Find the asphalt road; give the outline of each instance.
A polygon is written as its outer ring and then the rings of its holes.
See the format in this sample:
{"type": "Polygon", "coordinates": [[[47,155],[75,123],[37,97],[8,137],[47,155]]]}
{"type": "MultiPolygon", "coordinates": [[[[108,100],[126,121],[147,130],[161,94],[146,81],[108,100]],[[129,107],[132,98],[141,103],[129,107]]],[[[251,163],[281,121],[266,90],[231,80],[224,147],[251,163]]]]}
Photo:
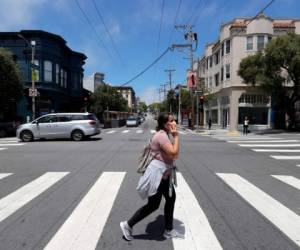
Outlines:
{"type": "Polygon", "coordinates": [[[163,211],[164,200],[158,210],[135,226],[133,234],[135,239],[131,242],[125,241],[122,237],[118,222],[128,219],[143,203],[135,189],[140,176],[136,172],[137,159],[140,151],[151,136],[155,127],[155,121],[149,117],[139,128],[122,128],[102,130],[101,134],[87,141],[75,142],[68,140],[37,141],[23,145],[12,138],[0,140],[0,250],[32,249],[142,249],[300,249],[300,193],[299,189],[300,169],[300,159],[280,159],[271,156],[300,156],[299,152],[283,152],[253,151],[257,149],[295,150],[300,149],[297,145],[300,135],[296,134],[253,135],[231,138],[227,135],[212,136],[202,135],[182,130],[180,136],[181,147],[179,159],[175,162],[179,169],[174,227],[186,235],[186,239],[174,241],[162,238],[164,228],[163,211]],[[274,145],[264,147],[263,144],[274,145]]]}

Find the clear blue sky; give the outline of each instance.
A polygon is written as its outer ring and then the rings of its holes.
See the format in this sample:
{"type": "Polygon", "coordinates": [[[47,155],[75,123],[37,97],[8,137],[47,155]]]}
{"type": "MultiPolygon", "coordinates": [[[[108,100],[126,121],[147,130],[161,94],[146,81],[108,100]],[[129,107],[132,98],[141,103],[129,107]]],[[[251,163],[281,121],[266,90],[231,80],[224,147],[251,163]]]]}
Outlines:
{"type": "MultiPolygon", "coordinates": [[[[245,1],[235,0],[155,0],[77,0],[88,17],[94,28],[91,28],[74,0],[0,0],[0,31],[18,31],[22,29],[40,29],[60,35],[67,41],[67,45],[73,50],[87,54],[87,58],[85,68],[85,77],[95,72],[101,72],[105,74],[105,81],[113,85],[120,85],[132,78],[146,67],[166,49],[171,43],[184,43],[183,32],[178,30],[174,30],[175,17],[179,3],[181,3],[177,18],[176,24],[185,24],[189,21],[195,25],[194,31],[198,33],[199,45],[194,55],[198,57],[202,55],[206,43],[215,41],[218,37],[220,24],[231,20],[235,17],[252,17],[271,0],[249,0],[245,1]],[[113,40],[112,43],[97,13],[92,1],[95,1],[113,40]]],[[[144,74],[128,85],[133,87],[137,96],[149,103],[158,100],[158,88],[169,80],[165,69],[175,69],[173,76],[174,84],[185,82],[186,70],[189,66],[189,60],[184,59],[188,56],[180,52],[169,52],[163,59],[144,74]]],[[[300,18],[300,0],[276,0],[264,13],[271,17],[287,17],[300,18]]]]}

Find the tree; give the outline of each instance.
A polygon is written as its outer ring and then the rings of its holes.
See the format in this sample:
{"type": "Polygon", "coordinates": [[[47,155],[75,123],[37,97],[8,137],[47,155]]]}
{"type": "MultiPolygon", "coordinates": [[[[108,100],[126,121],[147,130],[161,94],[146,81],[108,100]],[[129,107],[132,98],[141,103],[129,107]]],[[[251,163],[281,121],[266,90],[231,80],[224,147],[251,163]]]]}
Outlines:
{"type": "Polygon", "coordinates": [[[92,111],[100,116],[102,116],[105,110],[116,111],[123,111],[130,112],[127,102],[119,92],[114,88],[108,85],[104,84],[105,85],[101,85],[96,88],[94,93],[91,98],[91,107],[92,111]]]}
{"type": "MultiPolygon", "coordinates": [[[[288,114],[290,118],[290,126],[300,130],[300,35],[292,33],[287,34],[277,38],[268,43],[264,52],[260,52],[256,54],[243,59],[240,64],[240,67],[238,73],[243,79],[246,84],[250,84],[253,86],[257,86],[267,93],[272,96],[272,108],[277,112],[277,119],[280,115],[282,117],[276,121],[283,120],[284,113],[288,114]]],[[[276,123],[277,127],[282,127],[279,122],[276,123]]]]}
{"type": "Polygon", "coordinates": [[[0,48],[0,108],[1,106],[0,113],[0,117],[7,118],[13,118],[11,113],[15,108],[16,102],[22,98],[23,94],[23,90],[21,82],[20,72],[18,66],[14,61],[11,52],[3,48],[0,48]]]}
{"type": "Polygon", "coordinates": [[[147,111],[147,106],[145,102],[141,101],[139,103],[139,107],[140,111],[145,112],[147,111]]]}

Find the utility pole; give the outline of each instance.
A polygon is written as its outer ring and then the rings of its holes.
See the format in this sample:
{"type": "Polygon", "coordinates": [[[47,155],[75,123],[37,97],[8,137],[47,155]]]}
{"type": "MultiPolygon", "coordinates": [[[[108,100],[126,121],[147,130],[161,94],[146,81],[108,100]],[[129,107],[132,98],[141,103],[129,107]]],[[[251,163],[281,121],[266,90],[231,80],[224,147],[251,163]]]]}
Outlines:
{"type": "Polygon", "coordinates": [[[181,125],[181,84],[179,84],[179,98],[178,113],[178,124],[181,125]]]}
{"type": "MultiPolygon", "coordinates": [[[[167,72],[169,77],[169,89],[171,92],[172,88],[172,73],[176,70],[174,69],[168,69],[164,71],[167,72]]],[[[170,103],[169,110],[171,114],[172,112],[172,103],[170,103]]]]}
{"type": "MultiPolygon", "coordinates": [[[[197,33],[192,32],[193,25],[176,25],[175,28],[178,29],[183,29],[187,31],[184,36],[185,40],[186,40],[190,43],[186,44],[174,44],[172,45],[172,49],[179,49],[188,48],[189,50],[190,67],[190,71],[193,72],[193,53],[197,48],[197,42],[198,44],[197,33]],[[193,48],[193,44],[194,40],[196,43],[196,47],[194,50],[193,48]]],[[[194,91],[193,87],[191,88],[190,89],[190,94],[192,102],[191,113],[191,127],[194,128],[194,116],[195,118],[194,109],[194,91]]]]}

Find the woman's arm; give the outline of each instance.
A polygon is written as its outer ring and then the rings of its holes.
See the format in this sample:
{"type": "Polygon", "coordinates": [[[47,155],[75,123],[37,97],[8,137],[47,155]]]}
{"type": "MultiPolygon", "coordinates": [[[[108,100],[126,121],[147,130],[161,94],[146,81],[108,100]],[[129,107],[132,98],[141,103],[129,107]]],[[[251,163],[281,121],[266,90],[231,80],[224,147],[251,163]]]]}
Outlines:
{"type": "Polygon", "coordinates": [[[167,143],[162,146],[163,151],[171,158],[173,159],[177,158],[179,151],[179,137],[178,135],[176,123],[174,122],[171,127],[170,130],[171,133],[174,139],[174,143],[167,143]]]}

